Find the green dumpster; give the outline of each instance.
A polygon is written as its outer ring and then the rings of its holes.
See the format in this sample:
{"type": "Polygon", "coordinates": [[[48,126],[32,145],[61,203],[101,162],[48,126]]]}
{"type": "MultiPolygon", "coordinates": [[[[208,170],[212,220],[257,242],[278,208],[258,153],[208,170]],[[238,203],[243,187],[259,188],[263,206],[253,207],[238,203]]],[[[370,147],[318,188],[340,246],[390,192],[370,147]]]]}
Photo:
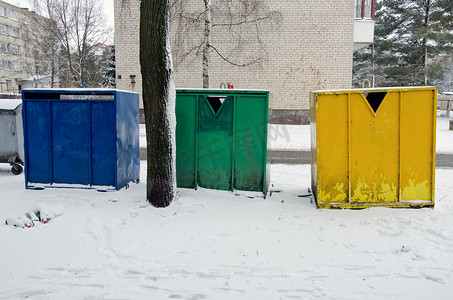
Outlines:
{"type": "Polygon", "coordinates": [[[211,189],[234,191],[246,191],[261,192],[266,196],[269,181],[267,140],[269,113],[269,92],[253,90],[216,90],[208,89],[200,90],[176,89],[176,117],[177,121],[176,134],[176,160],[177,182],[178,187],[187,188],[194,188],[201,187],[211,189]]]}

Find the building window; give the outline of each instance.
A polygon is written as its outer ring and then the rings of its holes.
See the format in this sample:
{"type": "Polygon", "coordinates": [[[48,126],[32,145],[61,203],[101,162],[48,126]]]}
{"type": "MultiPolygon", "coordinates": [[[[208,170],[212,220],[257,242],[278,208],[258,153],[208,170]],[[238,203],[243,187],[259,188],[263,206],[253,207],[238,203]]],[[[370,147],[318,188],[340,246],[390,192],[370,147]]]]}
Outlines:
{"type": "Polygon", "coordinates": [[[374,19],[375,5],[376,0],[355,0],[355,19],[374,19]]]}
{"type": "Polygon", "coordinates": [[[12,54],[19,55],[20,53],[20,46],[18,45],[13,44],[12,46],[11,44],[11,50],[12,54]]]}
{"type": "Polygon", "coordinates": [[[25,48],[25,56],[29,57],[31,54],[30,48],[26,47],[25,48]]]}
{"type": "Polygon", "coordinates": [[[19,38],[19,29],[14,27],[10,27],[10,35],[17,38],[18,36],[19,38]]]}
{"type": "Polygon", "coordinates": [[[18,12],[13,10],[9,10],[9,18],[12,20],[17,21],[19,20],[18,13],[18,12]]]}
{"type": "Polygon", "coordinates": [[[5,70],[11,70],[11,61],[6,60],[2,60],[2,69],[5,70]]]}
{"type": "Polygon", "coordinates": [[[6,8],[2,6],[0,6],[0,16],[6,17],[6,8]]]}
{"type": "Polygon", "coordinates": [[[24,64],[24,68],[25,72],[30,73],[31,73],[31,65],[29,64],[24,64]]]}
{"type": "Polygon", "coordinates": [[[6,42],[1,42],[0,47],[1,45],[1,51],[7,53],[8,53],[9,47],[8,48],[8,43],[6,42]]]}
{"type": "Polygon", "coordinates": [[[28,41],[29,39],[29,33],[26,31],[24,31],[22,36],[23,38],[23,40],[28,41]]]}
{"type": "Polygon", "coordinates": [[[14,61],[13,66],[15,72],[20,72],[22,71],[22,67],[20,62],[15,62],[14,61]]]}
{"type": "Polygon", "coordinates": [[[22,15],[22,21],[24,24],[28,24],[28,17],[26,15],[22,15]]]}
{"type": "Polygon", "coordinates": [[[8,35],[8,27],[6,25],[2,24],[0,24],[0,34],[7,35],[8,35]]]}

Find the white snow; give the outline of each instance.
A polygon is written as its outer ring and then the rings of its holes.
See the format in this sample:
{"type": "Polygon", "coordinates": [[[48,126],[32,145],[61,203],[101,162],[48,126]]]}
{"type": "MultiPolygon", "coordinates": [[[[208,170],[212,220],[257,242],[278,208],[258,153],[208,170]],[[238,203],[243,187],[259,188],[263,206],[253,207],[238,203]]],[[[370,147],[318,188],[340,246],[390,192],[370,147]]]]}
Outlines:
{"type": "Polygon", "coordinates": [[[268,138],[270,142],[270,148],[273,150],[302,151],[310,151],[310,125],[293,125],[271,124],[269,129],[268,138]]]}
{"type": "Polygon", "coordinates": [[[0,109],[11,110],[15,110],[22,102],[22,100],[20,99],[0,99],[0,109]]]}
{"type": "MultiPolygon", "coordinates": [[[[291,125],[271,124],[268,134],[268,138],[270,142],[270,149],[275,150],[300,151],[310,151],[310,125],[291,125]]],[[[441,116],[442,112],[440,114],[437,118],[436,153],[444,153],[453,154],[453,131],[449,130],[449,119],[441,116]]],[[[144,124],[140,124],[140,147],[146,148],[146,137],[145,126],[144,124]]]]}
{"type": "Polygon", "coordinates": [[[436,208],[412,209],[377,208],[358,210],[318,210],[306,195],[310,184],[310,165],[272,165],[271,183],[274,193],[265,199],[244,197],[221,191],[178,189],[179,198],[166,209],[156,209],[146,203],[146,162],[141,162],[141,182],[116,192],[99,192],[94,189],[49,188],[42,190],[24,190],[24,175],[12,176],[8,164],[0,164],[0,219],[3,224],[7,217],[15,218],[37,208],[54,213],[54,218],[46,224],[36,222],[34,227],[22,228],[0,225],[0,299],[291,299],[450,299],[453,289],[453,169],[436,170],[436,208]]]}
{"type": "MultiPolygon", "coordinates": [[[[196,190],[178,189],[178,199],[165,209],[152,207],[146,203],[146,161],[141,161],[141,182],[119,191],[111,191],[82,188],[46,188],[42,190],[25,190],[24,175],[11,175],[9,164],[0,164],[0,299],[292,299],[451,299],[453,290],[453,169],[436,169],[436,204],[434,208],[412,209],[373,208],[358,210],[318,210],[307,192],[310,186],[310,165],[271,165],[271,195],[264,199],[249,193],[235,193],[202,189],[196,190]],[[38,222],[31,212],[45,212],[52,219],[46,224],[38,222]],[[26,214],[35,219],[33,228],[23,228],[26,214]],[[20,227],[4,225],[6,220],[17,223],[20,227]]],[[[274,125],[269,134],[275,149],[309,150],[309,126],[289,126],[274,125]],[[281,132],[272,137],[272,131],[281,132]]],[[[448,119],[438,117],[437,136],[437,151],[453,153],[453,132],[448,130],[448,119]]],[[[140,140],[144,139],[144,126],[141,125],[140,140]]]]}
{"type": "Polygon", "coordinates": [[[436,152],[439,153],[445,153],[452,154],[453,152],[453,130],[449,130],[449,125],[450,119],[438,115],[437,119],[437,123],[436,144],[436,152]]]}

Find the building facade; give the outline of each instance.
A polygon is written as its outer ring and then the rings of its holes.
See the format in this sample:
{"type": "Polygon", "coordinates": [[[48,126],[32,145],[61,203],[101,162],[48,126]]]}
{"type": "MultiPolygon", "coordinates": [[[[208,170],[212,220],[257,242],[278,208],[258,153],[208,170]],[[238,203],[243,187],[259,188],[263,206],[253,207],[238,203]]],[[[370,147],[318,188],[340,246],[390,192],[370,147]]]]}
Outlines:
{"type": "Polygon", "coordinates": [[[22,8],[0,1],[0,92],[5,93],[19,93],[23,88],[40,87],[49,87],[58,85],[58,78],[52,79],[49,68],[42,53],[42,49],[48,36],[47,28],[50,20],[41,16],[25,8],[22,8]]]}
{"type": "MultiPolygon", "coordinates": [[[[374,14],[368,14],[368,6],[374,8],[374,0],[289,0],[285,1],[253,0],[252,2],[262,5],[263,10],[255,12],[249,11],[247,22],[233,20],[220,5],[214,9],[215,4],[226,1],[213,1],[212,20],[213,27],[211,44],[216,48],[211,50],[210,75],[210,88],[218,88],[228,83],[235,88],[244,89],[262,89],[269,90],[273,97],[271,104],[275,123],[308,123],[309,94],[311,90],[352,88],[352,67],[353,51],[370,44],[370,29],[364,28],[372,23],[374,31],[374,14]],[[246,26],[238,27],[239,22],[247,23],[246,26]],[[359,36],[360,42],[354,42],[359,36]],[[261,18],[266,20],[257,22],[261,18]]],[[[177,88],[202,88],[202,57],[199,45],[203,40],[204,18],[197,18],[204,9],[204,0],[185,0],[172,8],[171,43],[173,58],[175,83],[177,88]],[[189,25],[187,19],[192,21],[189,25]]],[[[141,81],[139,57],[139,34],[140,0],[115,0],[115,36],[117,88],[141,93],[141,81]]],[[[236,11],[246,10],[250,7],[235,7],[236,11]]]]}

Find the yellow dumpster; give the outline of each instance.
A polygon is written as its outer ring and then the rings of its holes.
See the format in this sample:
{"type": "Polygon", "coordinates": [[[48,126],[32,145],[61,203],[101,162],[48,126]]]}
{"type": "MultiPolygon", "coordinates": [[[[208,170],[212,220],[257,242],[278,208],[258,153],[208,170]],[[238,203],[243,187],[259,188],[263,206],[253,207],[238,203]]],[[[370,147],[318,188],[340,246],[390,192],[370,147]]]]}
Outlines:
{"type": "Polygon", "coordinates": [[[310,100],[311,148],[312,164],[312,188],[318,208],[360,208],[377,206],[390,207],[420,207],[434,206],[435,146],[437,91],[436,87],[405,87],[401,88],[384,88],[326,91],[311,91],[310,100]]]}

